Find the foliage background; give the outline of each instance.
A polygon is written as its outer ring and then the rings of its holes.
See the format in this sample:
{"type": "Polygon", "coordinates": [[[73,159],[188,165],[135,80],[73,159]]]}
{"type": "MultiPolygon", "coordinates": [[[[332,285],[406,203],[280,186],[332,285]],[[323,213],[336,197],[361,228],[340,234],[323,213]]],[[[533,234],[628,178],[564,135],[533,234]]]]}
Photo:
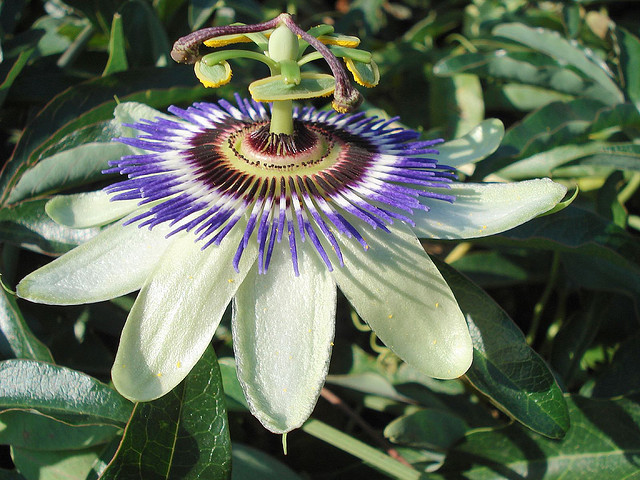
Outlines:
{"type": "Polygon", "coordinates": [[[0,153],[5,164],[0,181],[1,272],[7,291],[0,291],[0,439],[3,444],[0,479],[259,478],[270,479],[396,478],[475,479],[638,478],[640,451],[640,345],[638,303],[640,296],[640,195],[640,18],[636,1],[417,0],[394,2],[379,0],[280,2],[189,0],[4,0],[0,5],[0,153]],[[580,192],[569,207],[498,236],[468,243],[426,242],[469,320],[474,340],[474,365],[464,379],[442,382],[419,376],[373,340],[343,298],[339,304],[335,347],[327,389],[309,423],[288,436],[288,456],[283,456],[281,439],[267,432],[246,411],[234,374],[228,314],[218,330],[212,347],[189,377],[169,395],[152,403],[132,405],[107,385],[119,334],[134,297],[93,305],[59,308],[17,302],[9,290],[27,273],[97,233],[93,230],[73,231],[54,224],[42,210],[50,195],[95,189],[108,182],[99,173],[109,159],[119,157],[121,146],[109,142],[118,132],[111,120],[116,102],[136,100],[161,109],[202,99],[229,98],[266,73],[249,64],[236,65],[232,85],[213,91],[198,86],[190,68],[173,64],[168,55],[173,40],[206,25],[264,21],[284,10],[295,11],[303,28],[333,20],[337,31],[362,37],[362,48],[372,51],[383,76],[379,87],[366,91],[365,109],[374,114],[401,117],[403,123],[431,137],[458,138],[487,117],[501,118],[507,128],[501,147],[474,167],[462,168],[463,176],[475,181],[505,181],[549,176],[580,192]]]}

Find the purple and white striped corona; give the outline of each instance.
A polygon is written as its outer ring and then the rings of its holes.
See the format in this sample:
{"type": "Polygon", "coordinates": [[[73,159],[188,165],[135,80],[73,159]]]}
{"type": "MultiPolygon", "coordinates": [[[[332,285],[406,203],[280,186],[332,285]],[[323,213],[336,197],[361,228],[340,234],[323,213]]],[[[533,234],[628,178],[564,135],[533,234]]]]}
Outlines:
{"type": "Polygon", "coordinates": [[[355,238],[367,250],[366,231],[358,231],[349,218],[359,218],[371,228],[388,231],[387,226],[398,220],[413,226],[413,210],[428,210],[419,197],[426,197],[452,202],[455,196],[441,192],[455,176],[451,168],[437,165],[433,145],[441,141],[417,141],[417,132],[391,126],[393,121],[305,108],[293,111],[294,133],[287,136],[269,133],[269,113],[262,104],[237,97],[237,106],[223,100],[216,104],[198,103],[185,110],[175,107],[168,109],[180,119],[158,119],[128,125],[145,133],[137,138],[118,138],[121,142],[148,152],[124,157],[107,173],[119,172],[129,178],[106,188],[114,200],[140,200],[140,204],[156,204],[127,222],[151,228],[164,222],[172,225],[171,235],[183,230],[192,231],[204,249],[220,242],[232,228],[243,228],[243,235],[233,260],[233,266],[237,271],[242,252],[250,240],[258,243],[258,271],[267,272],[274,245],[284,237],[289,246],[294,271],[298,276],[297,242],[309,241],[329,270],[344,263],[336,234],[355,238]]]}

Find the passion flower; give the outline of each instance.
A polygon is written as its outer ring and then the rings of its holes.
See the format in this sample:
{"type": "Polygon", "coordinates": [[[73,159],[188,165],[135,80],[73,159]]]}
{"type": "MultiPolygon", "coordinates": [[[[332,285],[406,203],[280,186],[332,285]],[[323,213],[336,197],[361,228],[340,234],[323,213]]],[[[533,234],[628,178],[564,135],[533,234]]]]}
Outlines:
{"type": "MultiPolygon", "coordinates": [[[[334,335],[337,287],[381,340],[401,358],[424,373],[441,379],[461,376],[471,364],[473,350],[466,322],[450,289],[421,246],[418,238],[464,238],[488,235],[510,228],[552,208],[564,196],[565,188],[546,179],[510,184],[464,184],[456,182],[455,169],[437,163],[437,140],[420,141],[416,132],[395,126],[394,121],[345,113],[359,102],[359,94],[346,80],[345,70],[330,50],[341,54],[360,83],[376,84],[377,69],[368,56],[353,51],[353,37],[336,36],[328,28],[318,27],[310,33],[303,31],[285,14],[263,25],[208,28],[177,42],[172,58],[195,63],[196,74],[205,84],[219,85],[231,74],[225,58],[257,56],[271,68],[272,76],[251,84],[252,101],[237,97],[235,102],[197,103],[186,109],[170,108],[173,117],[158,113],[128,125],[142,133],[136,138],[117,139],[138,151],[113,162],[110,171],[128,177],[100,192],[55,198],[47,206],[53,219],[80,228],[118,221],[96,237],[26,277],[18,286],[18,295],[31,301],[53,304],[75,304],[106,300],[141,289],[123,330],[112,373],[117,390],[132,401],[147,401],[163,396],[183,380],[208,346],[229,302],[233,305],[232,329],[238,376],[252,413],[271,431],[282,433],[300,426],[312,412],[327,372],[334,335]],[[198,41],[218,47],[248,39],[257,42],[266,54],[215,52],[201,57],[198,41]],[[336,112],[293,107],[292,100],[322,95],[333,92],[336,112]],[[300,73],[300,66],[315,58],[328,58],[333,75],[300,73]],[[317,54],[303,55],[307,45],[315,46],[317,54]],[[270,101],[270,108],[256,100],[270,101]]],[[[137,108],[126,104],[119,109],[137,108]]]]}

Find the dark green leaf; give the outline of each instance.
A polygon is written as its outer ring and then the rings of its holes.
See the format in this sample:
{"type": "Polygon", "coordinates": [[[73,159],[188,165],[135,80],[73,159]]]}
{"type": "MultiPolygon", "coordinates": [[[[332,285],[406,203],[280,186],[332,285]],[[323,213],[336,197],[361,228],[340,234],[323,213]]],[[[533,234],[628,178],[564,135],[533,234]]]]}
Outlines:
{"type": "Polygon", "coordinates": [[[592,343],[599,331],[601,323],[606,320],[607,313],[611,305],[611,294],[598,292],[593,294],[589,306],[585,311],[577,312],[563,323],[553,341],[553,347],[550,361],[554,369],[569,386],[579,371],[583,356],[592,343]]]}
{"type": "Polygon", "coordinates": [[[2,59],[0,57],[0,107],[4,102],[10,88],[31,57],[36,48],[37,42],[42,36],[42,32],[30,31],[3,45],[2,59]]]}
{"type": "Polygon", "coordinates": [[[640,370],[637,368],[640,361],[640,335],[635,335],[621,344],[613,359],[610,367],[597,377],[592,392],[592,396],[609,398],[624,395],[628,395],[640,391],[640,370]]]}
{"type": "Polygon", "coordinates": [[[233,358],[228,357],[220,359],[219,364],[223,386],[223,390],[225,394],[228,409],[236,411],[248,411],[248,405],[245,398],[240,384],[237,377],[235,362],[233,358]]]}
{"type": "Polygon", "coordinates": [[[539,258],[529,261],[525,258],[507,256],[497,251],[482,251],[469,254],[451,263],[454,268],[468,277],[475,283],[483,287],[505,286],[520,283],[527,283],[538,278],[543,278],[541,270],[541,263],[539,258]]]}
{"type": "Polygon", "coordinates": [[[114,425],[123,425],[130,417],[132,404],[118,394],[115,390],[87,375],[77,371],[43,362],[17,359],[0,362],[0,410],[24,410],[33,409],[55,418],[59,417],[66,422],[75,419],[74,424],[104,423],[114,425]]]}
{"type": "Polygon", "coordinates": [[[165,29],[148,2],[139,0],[129,0],[117,11],[122,17],[125,37],[129,45],[128,54],[130,64],[138,66],[153,65],[160,67],[167,66],[170,61],[169,54],[172,48],[165,29]]]}
{"type": "Polygon", "coordinates": [[[12,458],[18,470],[28,480],[84,480],[101,453],[103,446],[98,446],[81,450],[49,451],[40,451],[21,448],[12,448],[12,458]]]}
{"type": "Polygon", "coordinates": [[[627,296],[632,300],[637,303],[640,298],[640,272],[637,266],[629,262],[624,265],[624,258],[607,260],[600,257],[602,250],[590,247],[579,248],[579,253],[574,253],[569,250],[561,252],[562,263],[566,274],[573,284],[589,290],[597,290],[622,294],[627,296]]]}
{"type": "Polygon", "coordinates": [[[103,73],[103,76],[122,71],[127,70],[128,65],[125,48],[125,39],[123,27],[122,16],[116,13],[113,17],[111,28],[109,44],[109,57],[103,73]]]}
{"type": "Polygon", "coordinates": [[[183,382],[167,395],[153,402],[137,403],[117,454],[100,478],[104,480],[132,478],[151,479],[168,479],[179,478],[183,480],[202,478],[214,480],[229,478],[231,473],[231,449],[222,382],[218,365],[213,349],[209,347],[199,362],[183,382]]]}
{"type": "Polygon", "coordinates": [[[213,14],[218,7],[219,9],[219,4],[205,0],[190,0],[188,11],[188,22],[191,29],[193,31],[200,29],[209,19],[213,14]]]}
{"type": "Polygon", "coordinates": [[[517,425],[491,431],[477,431],[467,434],[466,441],[449,453],[444,466],[436,478],[477,480],[520,479],[529,478],[539,480],[630,479],[637,478],[638,469],[637,458],[640,453],[640,406],[635,399],[597,400],[576,397],[567,399],[572,427],[562,441],[550,440],[522,429],[517,425]]]}
{"type": "Polygon", "coordinates": [[[613,36],[620,51],[620,65],[621,73],[624,83],[623,88],[627,97],[635,104],[636,108],[640,109],[640,40],[630,32],[620,27],[616,27],[613,36]]]}
{"type": "Polygon", "coordinates": [[[66,252],[96,235],[100,229],[92,228],[79,230],[66,227],[57,224],[45,213],[44,208],[46,200],[35,200],[23,202],[13,207],[7,207],[0,209],[0,240],[37,251],[49,254],[58,254],[66,252]]]}
{"type": "Polygon", "coordinates": [[[119,432],[121,428],[111,425],[98,425],[74,426],[66,424],[46,416],[31,412],[12,410],[0,414],[0,443],[33,450],[57,451],[62,450],[77,450],[107,443],[119,432]]]}
{"type": "Polygon", "coordinates": [[[634,237],[610,221],[590,211],[572,205],[552,215],[534,219],[527,223],[506,232],[497,237],[492,238],[492,242],[515,246],[525,246],[580,254],[598,258],[627,269],[637,274],[640,266],[640,246],[634,237]]]}
{"type": "Polygon", "coordinates": [[[124,0],[65,0],[66,4],[83,13],[85,17],[89,19],[94,26],[106,34],[108,33],[111,20],[119,5],[123,3],[124,0]]]}
{"type": "Polygon", "coordinates": [[[13,470],[10,470],[0,469],[0,480],[26,480],[24,476],[20,475],[17,471],[13,470]]]}
{"type": "Polygon", "coordinates": [[[474,347],[474,356],[472,365],[466,375],[470,382],[485,395],[500,409],[534,431],[552,438],[561,438],[569,428],[567,408],[560,389],[544,361],[527,345],[523,334],[500,307],[482,290],[446,264],[438,262],[438,267],[450,286],[468,322],[474,347]]]}
{"type": "Polygon", "coordinates": [[[445,450],[449,448],[463,437],[468,429],[464,421],[456,415],[438,409],[425,409],[396,419],[384,428],[384,436],[395,443],[411,446],[431,449],[435,448],[445,450]]]}
{"type": "Polygon", "coordinates": [[[232,457],[233,467],[231,479],[236,480],[302,480],[302,477],[297,474],[275,458],[257,449],[234,442],[232,448],[232,457]]]}
{"type": "Polygon", "coordinates": [[[6,342],[8,348],[0,348],[4,351],[9,350],[14,357],[42,361],[53,362],[53,358],[47,347],[36,338],[27,325],[17,304],[14,297],[8,294],[4,289],[0,289],[0,329],[4,338],[2,343],[6,342]]]}

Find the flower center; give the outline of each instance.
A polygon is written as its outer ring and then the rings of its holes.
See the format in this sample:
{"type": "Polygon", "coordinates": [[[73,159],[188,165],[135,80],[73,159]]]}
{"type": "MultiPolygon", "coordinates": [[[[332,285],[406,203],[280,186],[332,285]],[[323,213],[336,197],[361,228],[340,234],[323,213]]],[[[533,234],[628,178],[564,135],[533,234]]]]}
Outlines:
{"type": "Polygon", "coordinates": [[[227,143],[227,148],[233,153],[232,162],[235,168],[250,173],[262,176],[278,176],[296,173],[310,174],[315,173],[333,164],[338,160],[342,145],[337,145],[337,139],[325,130],[311,125],[296,121],[292,135],[274,133],[270,132],[269,123],[247,126],[230,134],[227,143]]]}

